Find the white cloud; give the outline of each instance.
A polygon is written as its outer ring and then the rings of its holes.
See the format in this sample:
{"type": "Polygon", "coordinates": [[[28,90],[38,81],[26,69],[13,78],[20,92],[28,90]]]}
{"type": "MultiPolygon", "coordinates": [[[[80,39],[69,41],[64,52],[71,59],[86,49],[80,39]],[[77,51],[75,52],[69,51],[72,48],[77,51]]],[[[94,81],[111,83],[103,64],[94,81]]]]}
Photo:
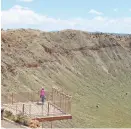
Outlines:
{"type": "Polygon", "coordinates": [[[6,27],[6,26],[10,25],[14,26],[15,25],[20,25],[18,26],[25,25],[42,25],[46,27],[46,29],[48,24],[49,26],[49,27],[54,25],[65,26],[66,28],[67,24],[69,26],[73,26],[74,24],[74,22],[67,20],[56,19],[49,17],[45,15],[38,14],[26,7],[22,7],[18,5],[15,5],[15,6],[8,10],[6,10],[2,11],[2,25],[6,27]]]}
{"type": "MultiPolygon", "coordinates": [[[[21,1],[21,2],[32,2],[33,0],[19,0],[19,1],[21,1]]],[[[18,0],[17,0],[18,1],[18,0]]]]}
{"type": "Polygon", "coordinates": [[[131,17],[119,18],[112,18],[101,16],[97,16],[93,18],[89,19],[79,18],[72,19],[68,19],[62,20],[64,19],[58,19],[46,16],[47,15],[39,14],[37,13],[32,10],[28,9],[30,8],[19,6],[20,5],[16,5],[8,10],[6,10],[2,11],[2,27],[6,29],[9,28],[29,28],[40,29],[46,31],[56,30],[69,29],[76,29],[88,31],[93,31],[110,32],[127,33],[131,33],[131,17]]]}
{"type": "Polygon", "coordinates": [[[118,8],[115,8],[114,11],[117,12],[118,12],[118,8]]]}
{"type": "Polygon", "coordinates": [[[131,9],[128,10],[131,11],[131,9]]]}
{"type": "Polygon", "coordinates": [[[91,9],[88,13],[92,14],[101,15],[104,13],[97,11],[93,9],[91,9]]]}

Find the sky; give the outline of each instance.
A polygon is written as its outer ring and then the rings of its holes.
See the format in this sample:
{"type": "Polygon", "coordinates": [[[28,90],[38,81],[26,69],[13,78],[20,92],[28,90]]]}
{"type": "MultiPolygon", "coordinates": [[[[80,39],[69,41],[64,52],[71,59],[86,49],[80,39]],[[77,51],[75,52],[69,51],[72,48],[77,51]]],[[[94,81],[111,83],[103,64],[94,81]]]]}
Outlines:
{"type": "Polygon", "coordinates": [[[54,31],[67,29],[71,29],[87,31],[94,32],[98,31],[102,32],[115,33],[126,33],[131,34],[131,0],[2,0],[1,5],[1,16],[2,14],[1,24],[3,29],[11,29],[24,28],[39,29],[45,31],[54,31]]]}

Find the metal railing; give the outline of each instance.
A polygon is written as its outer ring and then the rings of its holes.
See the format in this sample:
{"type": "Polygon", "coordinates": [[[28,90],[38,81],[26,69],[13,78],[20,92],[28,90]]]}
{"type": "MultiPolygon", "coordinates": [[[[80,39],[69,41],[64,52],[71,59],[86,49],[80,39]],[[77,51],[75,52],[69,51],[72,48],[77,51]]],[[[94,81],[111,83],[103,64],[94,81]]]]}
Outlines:
{"type": "MultiPolygon", "coordinates": [[[[36,111],[32,111],[34,110],[43,110],[42,108],[42,106],[39,106],[35,109],[35,105],[32,104],[41,101],[40,96],[40,92],[36,91],[38,92],[26,92],[12,93],[2,94],[2,104],[10,106],[12,109],[13,107],[16,112],[23,112],[23,106],[25,111],[25,113],[29,114],[36,111]],[[19,106],[17,105],[20,105],[23,104],[18,110],[18,108],[19,106]],[[27,110],[29,110],[29,112],[27,113],[27,110]],[[28,108],[28,109],[25,108],[29,107],[28,108]],[[34,107],[32,107],[33,105],[34,107]],[[37,108],[39,107],[39,109],[37,108]]],[[[44,101],[48,102],[47,107],[49,106],[49,107],[54,107],[60,111],[65,114],[71,114],[71,98],[73,98],[69,95],[65,93],[61,90],[57,88],[55,88],[53,87],[51,92],[45,91],[45,94],[46,100],[44,101]]],[[[36,112],[36,114],[41,114],[38,112],[36,112]]],[[[49,109],[47,108],[45,109],[43,109],[45,110],[49,109]]],[[[50,113],[52,109],[50,108],[50,113]]],[[[48,112],[47,110],[46,112],[48,112]]]]}
{"type": "MultiPolygon", "coordinates": [[[[3,95],[2,93],[2,99],[1,97],[2,104],[11,104],[21,102],[37,102],[41,100],[40,97],[40,92],[19,92],[17,93],[6,93],[3,95]]],[[[45,91],[46,101],[51,101],[52,99],[52,95],[51,97],[52,93],[51,92],[45,91]]]]}

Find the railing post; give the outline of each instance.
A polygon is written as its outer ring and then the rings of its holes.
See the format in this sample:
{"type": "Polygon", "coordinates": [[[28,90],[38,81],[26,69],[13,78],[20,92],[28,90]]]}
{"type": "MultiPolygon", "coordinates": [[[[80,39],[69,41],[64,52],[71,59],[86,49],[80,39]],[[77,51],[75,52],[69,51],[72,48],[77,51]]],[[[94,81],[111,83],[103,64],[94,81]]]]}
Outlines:
{"type": "Polygon", "coordinates": [[[68,97],[68,113],[70,113],[70,97],[68,97]]]}
{"type": "Polygon", "coordinates": [[[2,107],[1,112],[1,119],[3,120],[4,109],[2,107]]]}
{"type": "Polygon", "coordinates": [[[49,116],[49,101],[48,104],[48,109],[47,116],[49,116]]]}
{"type": "Polygon", "coordinates": [[[60,93],[60,109],[61,107],[61,91],[60,93]]]}
{"type": "Polygon", "coordinates": [[[42,117],[43,115],[43,102],[42,104],[42,117]]]}
{"type": "Polygon", "coordinates": [[[54,98],[53,96],[54,100],[54,105],[55,103],[56,93],[56,89],[54,87],[54,94],[53,92],[54,98]]]}
{"type": "Polygon", "coordinates": [[[54,90],[52,86],[52,101],[54,104],[54,90]]]}
{"type": "Polygon", "coordinates": [[[17,114],[17,103],[16,105],[16,116],[17,114]]]}
{"type": "Polygon", "coordinates": [[[23,116],[24,114],[25,108],[25,104],[23,104],[22,110],[23,116]]]}
{"type": "Polygon", "coordinates": [[[39,103],[39,99],[40,93],[38,90],[38,98],[37,103],[39,103]]]}
{"type": "Polygon", "coordinates": [[[13,103],[13,92],[12,94],[12,105],[13,103]]]}
{"type": "Polygon", "coordinates": [[[65,114],[66,112],[66,94],[65,96],[65,114]]]}
{"type": "Polygon", "coordinates": [[[28,93],[27,91],[28,97],[28,101],[30,101],[29,91],[28,93]]]}
{"type": "Polygon", "coordinates": [[[62,97],[63,105],[62,109],[64,112],[65,107],[64,102],[64,94],[62,92],[62,97]]]}
{"type": "Polygon", "coordinates": [[[29,106],[29,114],[31,118],[31,103],[29,106]]]}
{"type": "Polygon", "coordinates": [[[51,129],[52,127],[52,120],[51,122],[51,129]]]}
{"type": "Polygon", "coordinates": [[[66,97],[64,93],[63,97],[64,95],[64,111],[66,114],[66,97]]]}
{"type": "Polygon", "coordinates": [[[69,112],[71,115],[71,98],[70,96],[69,103],[69,112]]]}

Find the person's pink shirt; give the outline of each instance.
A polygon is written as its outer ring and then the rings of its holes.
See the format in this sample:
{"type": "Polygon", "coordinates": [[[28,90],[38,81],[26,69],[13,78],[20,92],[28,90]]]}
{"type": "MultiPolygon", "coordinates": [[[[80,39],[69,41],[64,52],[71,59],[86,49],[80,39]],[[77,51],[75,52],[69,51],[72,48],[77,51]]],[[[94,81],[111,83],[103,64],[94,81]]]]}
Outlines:
{"type": "Polygon", "coordinates": [[[41,90],[40,95],[43,96],[45,95],[45,91],[43,90],[41,90]]]}

